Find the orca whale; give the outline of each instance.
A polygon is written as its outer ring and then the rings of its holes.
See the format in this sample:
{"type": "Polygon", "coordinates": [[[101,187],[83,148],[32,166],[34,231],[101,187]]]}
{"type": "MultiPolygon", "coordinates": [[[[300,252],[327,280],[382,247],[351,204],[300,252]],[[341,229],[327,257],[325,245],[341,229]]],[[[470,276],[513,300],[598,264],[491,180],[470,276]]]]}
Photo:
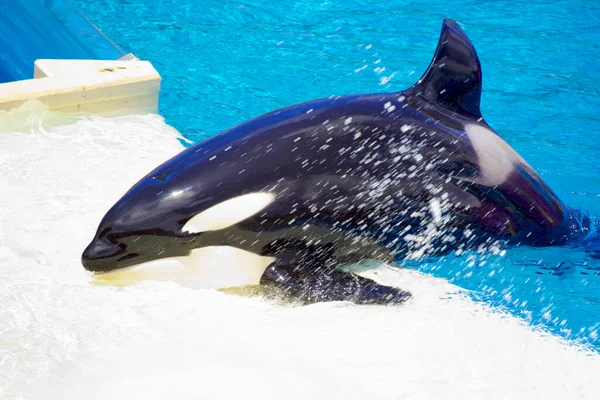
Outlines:
{"type": "Polygon", "coordinates": [[[82,255],[82,266],[107,280],[116,273],[134,278],[167,279],[176,275],[206,279],[214,288],[266,284],[280,288],[303,302],[349,300],[358,303],[402,302],[411,296],[407,291],[382,285],[339,268],[342,264],[367,259],[388,261],[414,259],[474,248],[495,240],[538,246],[565,244],[577,232],[576,215],[559,200],[534,170],[484,120],[480,111],[482,80],[480,61],[470,40],[455,22],[446,18],[432,62],[417,84],[402,92],[342,96],[312,101],[278,110],[243,123],[188,148],[143,177],[104,216],[93,239],[82,255]],[[225,256],[233,267],[210,257],[225,256]]]}

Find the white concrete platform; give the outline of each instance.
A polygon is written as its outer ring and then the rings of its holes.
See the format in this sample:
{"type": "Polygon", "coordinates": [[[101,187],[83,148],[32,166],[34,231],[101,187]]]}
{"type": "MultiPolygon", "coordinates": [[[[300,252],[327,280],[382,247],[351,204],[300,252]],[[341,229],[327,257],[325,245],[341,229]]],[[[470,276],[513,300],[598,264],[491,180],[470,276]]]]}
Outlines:
{"type": "Polygon", "coordinates": [[[98,60],[36,60],[34,70],[34,79],[18,81],[0,84],[0,110],[8,111],[21,105],[28,100],[35,99],[45,104],[51,110],[65,112],[109,114],[131,111],[155,112],[158,108],[158,96],[160,89],[160,76],[150,62],[135,60],[118,60],[114,61],[98,60]]]}

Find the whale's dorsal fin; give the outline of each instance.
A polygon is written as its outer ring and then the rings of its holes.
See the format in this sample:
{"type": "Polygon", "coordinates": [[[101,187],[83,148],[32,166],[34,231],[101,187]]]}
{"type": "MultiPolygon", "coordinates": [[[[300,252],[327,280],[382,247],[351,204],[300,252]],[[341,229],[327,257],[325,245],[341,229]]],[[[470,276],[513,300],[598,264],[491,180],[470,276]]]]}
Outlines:
{"type": "Polygon", "coordinates": [[[461,114],[477,119],[481,118],[480,103],[482,79],[480,62],[472,43],[457,23],[449,19],[445,19],[443,23],[440,37],[436,51],[430,66],[419,81],[410,89],[413,94],[422,96],[432,102],[438,103],[446,108],[461,114]]]}

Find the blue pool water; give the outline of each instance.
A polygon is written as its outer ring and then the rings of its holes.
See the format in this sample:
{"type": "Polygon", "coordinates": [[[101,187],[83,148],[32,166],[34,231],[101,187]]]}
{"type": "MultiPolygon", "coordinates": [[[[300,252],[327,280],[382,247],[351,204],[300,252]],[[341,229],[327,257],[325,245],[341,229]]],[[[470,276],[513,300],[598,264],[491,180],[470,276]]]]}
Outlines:
{"type": "Polygon", "coordinates": [[[125,54],[108,39],[104,36],[67,0],[29,0],[25,1],[0,1],[0,83],[33,78],[33,64],[35,60],[46,58],[95,59],[117,59],[125,54]]]}
{"type": "MultiPolygon", "coordinates": [[[[484,80],[482,111],[487,121],[533,166],[568,205],[582,209],[593,216],[600,216],[600,57],[600,3],[577,0],[567,2],[545,1],[355,1],[238,1],[204,2],[181,0],[176,3],[150,0],[75,0],[75,4],[122,48],[152,62],[163,77],[160,108],[167,121],[195,142],[252,117],[291,104],[332,95],[402,90],[414,83],[427,66],[435,48],[443,17],[454,18],[467,32],[477,49],[482,62],[484,80]]],[[[504,308],[560,335],[600,349],[600,258],[580,248],[522,248],[508,249],[505,254],[469,254],[410,266],[448,279],[462,287],[473,290],[474,296],[504,308]]]]}

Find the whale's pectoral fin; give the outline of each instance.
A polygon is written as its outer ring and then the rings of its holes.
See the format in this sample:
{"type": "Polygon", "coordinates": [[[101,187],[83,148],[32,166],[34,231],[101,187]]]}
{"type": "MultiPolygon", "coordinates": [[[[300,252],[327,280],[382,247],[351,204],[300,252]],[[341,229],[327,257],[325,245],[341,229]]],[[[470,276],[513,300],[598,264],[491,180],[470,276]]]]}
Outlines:
{"type": "Polygon", "coordinates": [[[261,280],[261,284],[273,285],[279,287],[292,296],[305,303],[311,303],[333,301],[349,301],[359,304],[380,304],[401,303],[410,298],[411,293],[395,288],[381,285],[372,280],[351,273],[334,270],[328,273],[314,271],[303,274],[297,266],[284,265],[274,262],[265,272],[261,280]]]}
{"type": "Polygon", "coordinates": [[[378,284],[374,281],[349,272],[336,270],[332,259],[328,257],[328,251],[326,247],[297,249],[293,252],[289,248],[278,252],[276,260],[266,269],[261,279],[261,284],[272,285],[280,288],[290,295],[305,303],[333,301],[351,301],[358,304],[377,304],[400,303],[411,297],[410,293],[399,289],[378,284]]]}

